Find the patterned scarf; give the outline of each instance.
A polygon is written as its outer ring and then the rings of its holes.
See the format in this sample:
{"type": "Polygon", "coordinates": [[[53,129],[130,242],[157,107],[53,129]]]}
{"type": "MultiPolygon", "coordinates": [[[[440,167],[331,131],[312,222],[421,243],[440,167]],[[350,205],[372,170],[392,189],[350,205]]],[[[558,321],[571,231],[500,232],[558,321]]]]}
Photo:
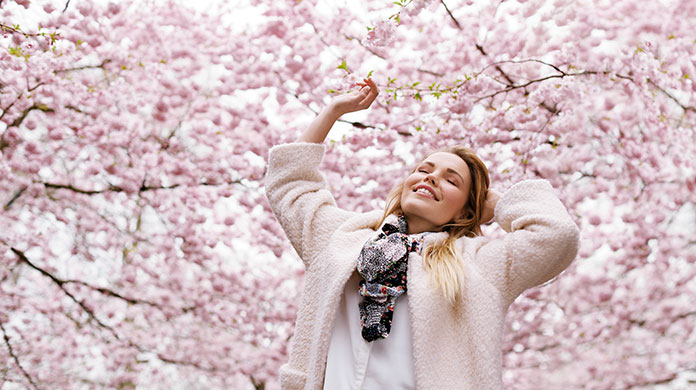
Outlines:
{"type": "Polygon", "coordinates": [[[359,293],[364,297],[359,306],[362,331],[362,336],[366,341],[370,342],[380,338],[386,338],[390,332],[396,299],[407,290],[407,265],[409,252],[419,251],[423,236],[409,237],[408,232],[407,222],[404,216],[398,216],[397,225],[386,222],[378,235],[365,243],[359,256],[357,270],[364,280],[360,281],[359,293]]]}

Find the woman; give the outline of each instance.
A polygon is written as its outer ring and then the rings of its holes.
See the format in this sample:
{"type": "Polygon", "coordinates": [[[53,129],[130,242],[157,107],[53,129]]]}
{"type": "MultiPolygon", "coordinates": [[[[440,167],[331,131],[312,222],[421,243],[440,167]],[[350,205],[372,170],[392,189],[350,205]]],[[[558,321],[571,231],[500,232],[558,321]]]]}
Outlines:
{"type": "Polygon", "coordinates": [[[489,189],[487,168],[468,148],[455,147],[431,154],[387,197],[387,210],[361,214],[338,209],[317,168],[324,152],[323,141],[336,120],[345,113],[368,108],[378,94],[378,88],[369,78],[360,90],[334,98],[294,143],[276,146],[270,152],[265,191],[275,214],[306,267],[304,288],[288,362],[280,371],[282,389],[438,389],[502,389],[501,340],[506,309],[522,291],[553,278],[569,265],[577,253],[578,230],[546,180],[520,181],[503,195],[489,189]],[[502,239],[492,240],[481,236],[480,224],[493,219],[508,233],[502,239]]]}

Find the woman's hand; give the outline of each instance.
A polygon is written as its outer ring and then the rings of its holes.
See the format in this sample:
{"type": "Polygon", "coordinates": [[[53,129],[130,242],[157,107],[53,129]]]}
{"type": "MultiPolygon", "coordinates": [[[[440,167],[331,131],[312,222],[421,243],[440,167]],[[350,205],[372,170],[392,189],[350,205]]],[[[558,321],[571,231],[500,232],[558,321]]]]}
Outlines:
{"type": "Polygon", "coordinates": [[[369,78],[364,80],[366,83],[360,83],[361,89],[335,97],[325,109],[321,111],[304,132],[298,137],[297,142],[306,142],[319,143],[323,142],[334,123],[343,114],[368,108],[376,98],[379,92],[378,86],[369,78]]]}
{"type": "Polygon", "coordinates": [[[485,203],[481,221],[481,224],[485,224],[490,222],[494,217],[495,208],[498,202],[502,195],[500,192],[490,189],[488,189],[485,203]]]}
{"type": "Polygon", "coordinates": [[[379,93],[379,90],[376,84],[370,78],[366,78],[363,83],[356,84],[361,87],[359,90],[340,95],[332,99],[328,108],[334,112],[339,117],[344,114],[365,109],[369,107],[376,98],[379,93]]]}

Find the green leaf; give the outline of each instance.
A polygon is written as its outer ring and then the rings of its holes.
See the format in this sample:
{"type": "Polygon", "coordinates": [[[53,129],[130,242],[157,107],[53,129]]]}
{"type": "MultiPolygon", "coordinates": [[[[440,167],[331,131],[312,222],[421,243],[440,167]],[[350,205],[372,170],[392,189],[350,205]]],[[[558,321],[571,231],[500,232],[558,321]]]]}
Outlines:
{"type": "Polygon", "coordinates": [[[366,78],[370,78],[374,71],[375,70],[370,70],[366,77],[366,78]]]}
{"type": "Polygon", "coordinates": [[[337,69],[342,69],[346,71],[347,73],[348,71],[347,65],[345,60],[344,59],[338,67],[337,65],[337,69]]]}

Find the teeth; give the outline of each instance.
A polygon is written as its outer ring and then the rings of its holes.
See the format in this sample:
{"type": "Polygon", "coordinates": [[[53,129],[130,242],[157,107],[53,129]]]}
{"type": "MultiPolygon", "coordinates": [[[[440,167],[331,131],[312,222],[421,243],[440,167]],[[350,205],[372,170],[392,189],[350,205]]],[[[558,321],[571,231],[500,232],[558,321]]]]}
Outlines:
{"type": "Polygon", "coordinates": [[[431,192],[424,188],[420,188],[416,190],[416,192],[425,194],[430,196],[434,198],[434,196],[431,192]]]}

